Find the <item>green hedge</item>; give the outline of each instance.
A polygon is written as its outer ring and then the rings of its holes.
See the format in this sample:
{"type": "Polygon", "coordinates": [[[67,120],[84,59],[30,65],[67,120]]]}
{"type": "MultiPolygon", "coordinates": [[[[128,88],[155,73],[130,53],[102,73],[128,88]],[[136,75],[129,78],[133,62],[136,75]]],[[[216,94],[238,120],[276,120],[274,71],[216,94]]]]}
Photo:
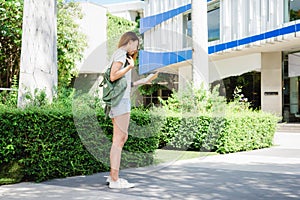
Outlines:
{"type": "Polygon", "coordinates": [[[219,153],[228,153],[270,147],[272,144],[273,138],[278,120],[278,117],[273,115],[261,112],[245,112],[247,111],[241,113],[229,114],[223,117],[213,117],[208,115],[200,116],[185,116],[175,115],[166,117],[164,126],[162,129],[160,137],[160,148],[170,148],[186,150],[203,151],[215,151],[219,153]]]}
{"type": "Polygon", "coordinates": [[[260,112],[247,112],[239,114],[234,114],[227,117],[226,118],[225,126],[224,131],[222,131],[217,141],[216,147],[218,152],[223,153],[236,152],[240,151],[244,151],[263,148],[269,147],[273,145],[273,140],[279,118],[274,115],[266,113],[260,112]]]}
{"type": "MultiPolygon", "coordinates": [[[[105,118],[103,109],[97,109],[92,112],[82,112],[79,114],[66,108],[31,108],[23,110],[17,109],[10,109],[0,105],[0,163],[1,169],[0,176],[0,180],[9,180],[8,182],[23,181],[34,181],[38,182],[54,178],[59,178],[80,175],[85,175],[109,170],[109,152],[111,143],[112,131],[112,127],[111,120],[105,118]],[[15,167],[19,169],[20,176],[16,177],[13,181],[9,179],[16,173],[15,167]]],[[[133,111],[132,114],[132,120],[139,125],[133,126],[127,142],[124,148],[124,153],[122,156],[122,168],[144,166],[153,163],[153,152],[158,146],[158,135],[155,130],[149,131],[150,135],[145,138],[141,138],[134,131],[146,126],[147,118],[151,118],[150,114],[146,115],[141,115],[133,111]]],[[[6,182],[2,181],[2,185],[6,182]]]]}
{"type": "MultiPolygon", "coordinates": [[[[78,175],[85,175],[109,170],[109,156],[112,134],[112,127],[111,120],[106,118],[102,108],[93,108],[77,102],[74,110],[62,106],[38,108],[29,108],[24,110],[8,108],[0,105],[0,168],[0,184],[11,183],[21,181],[42,181],[54,178],[60,178],[78,175]]],[[[129,137],[124,147],[122,158],[121,168],[146,166],[153,163],[153,152],[158,148],[166,148],[201,151],[215,151],[221,153],[228,153],[263,148],[271,146],[278,118],[273,115],[261,112],[251,112],[247,111],[212,117],[211,115],[191,116],[176,114],[163,116],[156,112],[151,112],[141,109],[133,109],[131,115],[131,121],[129,129],[129,137]]]]}

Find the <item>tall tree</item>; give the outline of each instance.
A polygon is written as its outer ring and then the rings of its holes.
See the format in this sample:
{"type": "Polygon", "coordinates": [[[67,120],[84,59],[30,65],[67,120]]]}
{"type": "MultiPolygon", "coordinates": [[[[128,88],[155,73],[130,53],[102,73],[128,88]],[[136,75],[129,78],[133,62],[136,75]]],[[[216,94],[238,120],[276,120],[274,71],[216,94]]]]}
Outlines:
{"type": "Polygon", "coordinates": [[[207,0],[192,0],[192,29],[193,49],[193,55],[192,53],[193,61],[193,83],[195,87],[199,87],[203,83],[208,90],[209,77],[208,60],[208,37],[207,14],[207,0]]]}
{"type": "Polygon", "coordinates": [[[13,78],[14,76],[19,77],[19,67],[21,47],[22,24],[22,20],[23,0],[0,0],[0,87],[6,88],[10,88],[12,84],[13,78]]]}
{"type": "Polygon", "coordinates": [[[48,100],[52,100],[57,84],[57,46],[56,42],[57,37],[56,14],[56,0],[45,0],[41,1],[29,0],[24,0],[23,22],[22,31],[23,29],[22,38],[21,58],[20,69],[19,89],[18,98],[18,106],[23,108],[26,104],[26,99],[25,97],[27,92],[31,93],[33,96],[36,89],[45,90],[48,100]]]}
{"type": "MultiPolygon", "coordinates": [[[[82,60],[84,56],[84,51],[87,46],[87,37],[82,31],[80,27],[79,22],[84,16],[81,6],[78,2],[67,2],[63,0],[57,0],[57,38],[58,72],[58,90],[71,86],[72,80],[74,77],[78,76],[78,67],[77,69],[78,62],[82,60]]],[[[94,25],[97,26],[97,24],[94,25]]]]}

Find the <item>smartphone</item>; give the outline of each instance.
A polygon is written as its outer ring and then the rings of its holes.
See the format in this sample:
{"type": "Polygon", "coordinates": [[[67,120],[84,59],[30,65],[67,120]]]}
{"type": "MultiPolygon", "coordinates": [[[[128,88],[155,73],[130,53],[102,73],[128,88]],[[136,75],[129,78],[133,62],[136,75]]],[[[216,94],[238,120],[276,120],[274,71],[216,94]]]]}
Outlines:
{"type": "MultiPolygon", "coordinates": [[[[124,67],[128,67],[127,66],[129,63],[127,59],[126,59],[124,67]]],[[[130,56],[128,52],[126,55],[126,58],[130,58],[130,56]]]]}

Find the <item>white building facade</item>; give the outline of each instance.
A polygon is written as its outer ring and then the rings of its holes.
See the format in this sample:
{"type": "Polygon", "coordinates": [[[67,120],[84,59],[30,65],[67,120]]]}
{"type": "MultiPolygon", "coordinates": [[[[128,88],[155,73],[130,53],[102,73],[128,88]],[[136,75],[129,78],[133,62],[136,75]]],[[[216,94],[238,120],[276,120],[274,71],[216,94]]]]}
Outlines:
{"type": "Polygon", "coordinates": [[[125,3],[118,3],[105,5],[101,5],[96,1],[92,1],[78,0],[83,16],[78,22],[80,29],[86,36],[87,42],[87,47],[84,52],[84,56],[81,62],[77,64],[79,75],[74,82],[74,86],[78,89],[89,90],[93,91],[98,88],[99,82],[99,77],[101,73],[105,70],[109,62],[110,57],[109,52],[108,43],[107,28],[108,21],[107,16],[107,12],[115,16],[121,17],[130,21],[135,21],[136,18],[143,17],[143,13],[144,3],[141,1],[137,1],[125,3]]]}
{"type": "MultiPolygon", "coordinates": [[[[284,117],[284,121],[300,121],[299,108],[300,103],[299,98],[300,54],[300,20],[300,0],[207,0],[208,47],[209,65],[209,83],[220,81],[232,76],[238,76],[248,72],[256,72],[260,74],[260,108],[264,111],[271,112],[284,117]]],[[[192,9],[191,0],[145,0],[144,18],[141,19],[140,31],[144,36],[144,49],[140,53],[140,74],[147,73],[154,70],[171,73],[178,75],[178,90],[183,89],[185,82],[193,78],[192,51],[197,42],[191,40],[193,32],[191,24],[201,20],[192,18],[192,9]]]]}
{"type": "Polygon", "coordinates": [[[100,71],[104,70],[109,60],[108,54],[107,43],[108,38],[107,33],[107,12],[115,16],[121,17],[130,21],[135,21],[137,17],[142,17],[143,13],[144,3],[141,1],[103,5],[101,5],[92,1],[83,1],[76,1],[80,3],[81,10],[83,14],[83,18],[78,21],[81,30],[87,37],[87,48],[85,49],[83,62],[78,65],[79,73],[90,73],[92,74],[99,73],[99,67],[101,68],[100,71]]]}
{"type": "Polygon", "coordinates": [[[119,3],[115,3],[113,4],[103,5],[107,8],[108,12],[115,16],[121,17],[130,21],[136,21],[136,17],[137,18],[143,17],[144,6],[144,2],[142,1],[136,0],[138,1],[119,3]]]}

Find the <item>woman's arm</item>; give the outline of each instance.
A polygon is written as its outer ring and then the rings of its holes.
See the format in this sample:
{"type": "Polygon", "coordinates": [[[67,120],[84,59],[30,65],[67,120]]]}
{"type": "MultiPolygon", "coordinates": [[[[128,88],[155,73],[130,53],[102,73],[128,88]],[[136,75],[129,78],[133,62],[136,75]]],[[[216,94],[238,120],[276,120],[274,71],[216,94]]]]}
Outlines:
{"type": "Polygon", "coordinates": [[[156,74],[151,74],[149,75],[145,78],[143,78],[132,83],[134,84],[131,85],[136,86],[142,85],[146,84],[149,84],[155,79],[159,76],[158,75],[159,72],[154,73],[156,74]]]}
{"type": "Polygon", "coordinates": [[[116,80],[117,80],[123,76],[129,71],[134,68],[134,62],[132,58],[130,57],[131,58],[127,58],[127,59],[129,63],[127,66],[122,69],[120,68],[124,65],[123,64],[122,62],[113,62],[111,69],[110,75],[110,79],[112,82],[116,80]]]}

